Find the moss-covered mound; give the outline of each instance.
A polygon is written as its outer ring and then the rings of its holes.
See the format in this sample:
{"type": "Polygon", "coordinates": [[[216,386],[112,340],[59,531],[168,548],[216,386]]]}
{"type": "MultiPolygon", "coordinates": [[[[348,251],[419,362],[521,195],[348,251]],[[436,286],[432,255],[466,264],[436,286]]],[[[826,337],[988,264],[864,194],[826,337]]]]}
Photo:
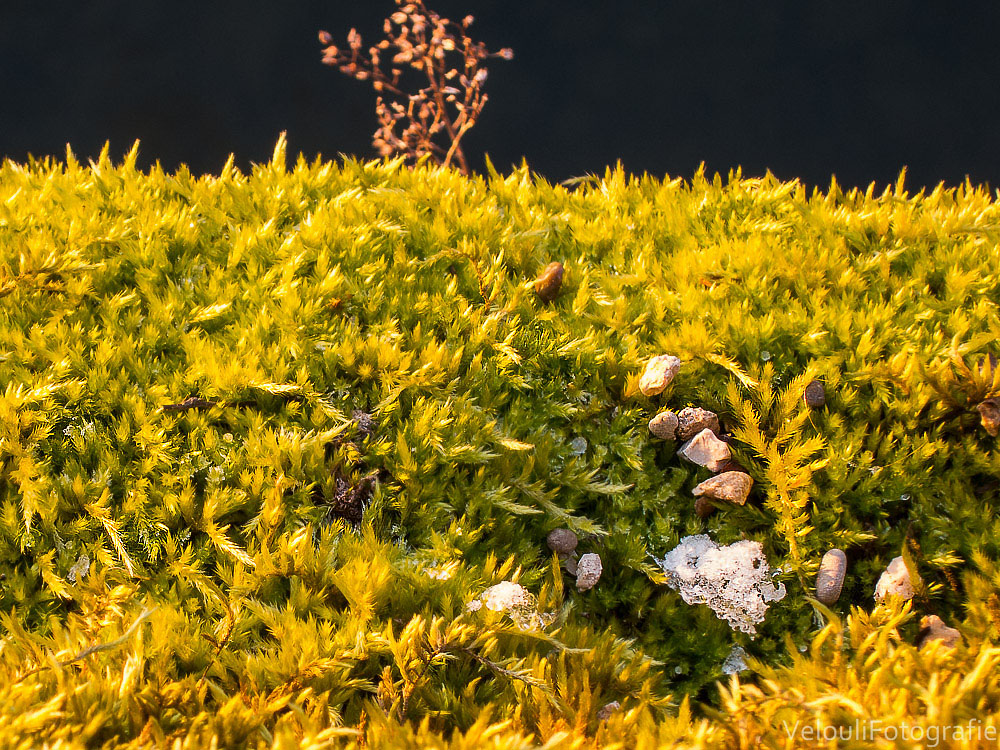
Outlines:
{"type": "Polygon", "coordinates": [[[824,743],[808,731],[869,721],[930,728],[974,721],[982,734],[1000,707],[998,461],[990,399],[1000,395],[997,243],[1000,207],[986,191],[971,186],[910,196],[903,189],[815,192],[770,178],[659,181],[612,172],[568,186],[550,185],[522,170],[470,180],[451,171],[389,163],[287,163],[281,142],[272,161],[244,175],[228,164],[218,177],[136,170],[134,149],[121,164],[41,161],[0,171],[0,746],[242,747],[582,747],[743,746],[824,743]],[[686,604],[657,562],[687,537],[703,533],[719,545],[756,541],[788,594],[770,605],[755,637],[732,628],[705,604],[686,604]],[[655,437],[646,425],[657,412],[690,406],[716,412],[735,467],[754,479],[746,505],[717,501],[696,511],[692,490],[714,472],[678,457],[681,441],[655,437]],[[578,555],[599,554],[604,571],[584,592],[546,541],[555,528],[575,531],[578,555]],[[847,552],[843,594],[828,609],[812,597],[821,557],[834,546],[847,552]],[[904,557],[916,596],[875,603],[875,581],[894,557],[904,557]],[[680,370],[661,394],[646,396],[639,382],[649,359],[666,353],[680,358],[680,370]],[[920,619],[933,614],[962,632],[957,646],[921,638],[920,619]],[[566,267],[560,284],[533,285],[538,274],[556,260],[566,267]],[[528,591],[514,612],[492,609],[500,592],[521,591],[528,591]],[[736,649],[746,651],[749,669],[728,677],[736,649]]]}

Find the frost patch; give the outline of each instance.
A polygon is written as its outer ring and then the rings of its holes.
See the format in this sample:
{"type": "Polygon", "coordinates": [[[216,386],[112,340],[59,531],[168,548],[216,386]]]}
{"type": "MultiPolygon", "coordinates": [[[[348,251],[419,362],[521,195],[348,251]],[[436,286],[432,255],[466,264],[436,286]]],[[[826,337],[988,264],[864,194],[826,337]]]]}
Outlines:
{"type": "Polygon", "coordinates": [[[689,604],[706,604],[733,629],[752,635],[756,634],[756,625],[763,622],[769,602],[782,600],[786,592],[783,584],[774,585],[771,580],[773,574],[758,542],[744,541],[721,547],[707,535],[695,535],[683,538],[678,546],[657,562],[667,575],[669,585],[680,593],[683,600],[689,604]]]}
{"type": "Polygon", "coordinates": [[[504,612],[523,630],[542,628],[552,623],[555,618],[553,614],[537,612],[536,598],[520,585],[509,581],[504,581],[489,588],[476,599],[472,600],[467,606],[468,611],[477,611],[485,605],[487,609],[504,612]]]}

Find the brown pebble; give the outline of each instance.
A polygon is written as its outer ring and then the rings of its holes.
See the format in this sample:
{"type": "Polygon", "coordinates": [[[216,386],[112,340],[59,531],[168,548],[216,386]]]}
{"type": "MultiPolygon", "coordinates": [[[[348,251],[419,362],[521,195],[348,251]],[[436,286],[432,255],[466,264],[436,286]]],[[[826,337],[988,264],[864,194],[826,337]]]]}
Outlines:
{"type": "Polygon", "coordinates": [[[680,369],[681,361],[678,357],[671,355],[659,355],[650,359],[640,380],[639,387],[643,395],[650,396],[660,394],[672,381],[680,369]]]}
{"type": "Polygon", "coordinates": [[[551,262],[536,279],[534,283],[534,288],[535,292],[539,298],[546,302],[553,301],[560,291],[564,273],[564,267],[562,263],[558,262],[551,262]]]}
{"type": "Polygon", "coordinates": [[[691,492],[696,496],[706,496],[716,499],[730,502],[744,506],[753,484],[752,478],[747,474],[740,472],[728,471],[709,478],[697,485],[691,492]]]}
{"type": "Polygon", "coordinates": [[[822,382],[818,380],[813,380],[806,387],[804,395],[804,400],[807,406],[812,409],[817,409],[822,407],[825,403],[825,389],[822,382]]]}
{"type": "Polygon", "coordinates": [[[717,436],[721,431],[718,416],[713,412],[697,407],[686,407],[677,414],[678,424],[676,432],[678,440],[687,440],[705,429],[709,429],[717,436]]]}
{"type": "Polygon", "coordinates": [[[694,510],[699,517],[705,519],[715,512],[716,508],[715,506],[707,496],[699,496],[696,500],[694,506],[694,510]]]}
{"type": "Polygon", "coordinates": [[[602,721],[606,721],[614,712],[620,709],[620,704],[617,700],[604,705],[597,713],[597,718],[602,721]]]}
{"type": "Polygon", "coordinates": [[[930,615],[922,618],[920,622],[921,628],[921,632],[918,637],[920,647],[931,641],[937,640],[942,641],[945,646],[953,648],[957,645],[961,639],[961,633],[956,629],[948,626],[936,615],[930,615]]]}
{"type": "Polygon", "coordinates": [[[846,554],[842,550],[834,548],[828,551],[822,559],[816,581],[816,598],[825,605],[831,605],[837,601],[841,593],[846,572],[847,562],[846,554]]]}
{"type": "Polygon", "coordinates": [[[981,424],[990,436],[995,437],[1000,433],[1000,400],[990,397],[976,406],[981,418],[981,424]]]}
{"type": "Polygon", "coordinates": [[[676,439],[676,432],[679,421],[677,415],[671,411],[665,411],[658,414],[651,419],[648,425],[650,432],[657,437],[666,440],[672,440],[676,439]]]}
{"type": "Polygon", "coordinates": [[[570,530],[565,528],[559,528],[550,532],[547,537],[547,543],[550,549],[558,553],[568,553],[573,551],[577,546],[578,542],[578,538],[576,534],[570,530]]]}

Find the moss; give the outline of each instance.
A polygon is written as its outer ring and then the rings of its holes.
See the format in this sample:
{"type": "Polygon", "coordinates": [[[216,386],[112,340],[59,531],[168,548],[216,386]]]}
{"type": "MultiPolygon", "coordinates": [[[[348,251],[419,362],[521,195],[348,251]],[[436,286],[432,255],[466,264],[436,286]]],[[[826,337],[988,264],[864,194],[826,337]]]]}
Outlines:
{"type": "Polygon", "coordinates": [[[909,196],[901,183],[886,190],[814,192],[771,178],[660,180],[613,170],[573,187],[548,184],[527,170],[468,178],[449,170],[391,162],[287,162],[281,141],[272,160],[243,175],[229,163],[218,176],[136,170],[134,148],[121,163],[42,160],[0,167],[0,602],[6,633],[0,657],[0,727],[25,743],[123,746],[182,739],[188,747],[349,745],[362,735],[370,747],[423,746],[449,736],[452,747],[659,746],[676,740],[694,747],[780,741],[775,717],[828,718],[854,700],[874,719],[925,721],[950,700],[970,717],[996,713],[998,498],[1000,463],[975,406],[1000,392],[1000,376],[977,365],[995,346],[999,281],[995,264],[996,202],[984,189],[968,185],[909,196]],[[788,590],[751,640],[670,589],[655,562],[688,535],[707,533],[720,544],[759,541],[788,590]],[[652,415],[693,405],[718,412],[734,456],[755,480],[748,504],[699,518],[690,491],[710,474],[647,432],[652,415]],[[556,620],[541,631],[522,631],[499,611],[468,612],[466,603],[505,579],[526,587],[556,620]],[[546,534],[564,526],[579,535],[579,554],[599,553],[605,571],[594,590],[578,593],[546,545],[546,534]],[[907,555],[922,583],[910,608],[874,607],[874,584],[886,563],[907,555]],[[843,593],[831,612],[809,598],[820,559],[830,547],[844,548],[850,563],[843,593]],[[966,634],[961,648],[929,657],[911,645],[924,614],[936,614],[966,634]],[[680,356],[682,369],[661,395],[642,396],[638,381],[649,357],[680,356]],[[886,687],[891,680],[930,680],[962,675],[965,693],[925,699],[886,687]],[[533,290],[538,273],[557,260],[566,266],[558,296],[546,303],[533,290]],[[717,686],[734,645],[746,648],[753,672],[717,686]],[[806,407],[803,389],[819,378],[827,391],[822,408],[806,407]],[[596,712],[615,700],[622,706],[601,724],[596,712]],[[789,691],[807,673],[805,699],[789,691]]]}

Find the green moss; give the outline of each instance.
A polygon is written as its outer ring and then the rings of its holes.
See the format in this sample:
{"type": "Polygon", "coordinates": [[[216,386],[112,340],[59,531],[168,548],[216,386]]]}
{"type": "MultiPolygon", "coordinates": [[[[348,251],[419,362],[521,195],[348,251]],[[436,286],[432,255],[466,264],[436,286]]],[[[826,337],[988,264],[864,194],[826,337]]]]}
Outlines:
{"type": "MultiPolygon", "coordinates": [[[[136,170],[134,148],[121,164],[46,160],[0,167],[0,607],[7,632],[0,656],[0,727],[5,738],[111,746],[185,738],[188,747],[347,743],[361,730],[372,747],[420,746],[453,732],[453,747],[599,746],[614,739],[649,748],[681,738],[692,746],[725,746],[737,732],[780,737],[764,718],[790,709],[786,686],[808,672],[815,700],[834,693],[833,678],[880,684],[875,662],[926,669],[912,642],[919,619],[873,605],[874,581],[903,549],[923,582],[912,611],[965,625],[966,645],[933,667],[944,675],[996,661],[999,460],[975,406],[1000,392],[1000,377],[977,366],[996,346],[998,208],[991,195],[970,185],[911,196],[902,189],[814,192],[770,177],[660,181],[612,170],[571,187],[546,184],[526,168],[470,179],[448,170],[392,162],[286,163],[282,140],[271,162],[242,175],[229,162],[218,177],[136,170]],[[653,560],[696,532],[723,542],[759,540],[788,588],[752,641],[669,588],[653,560]],[[690,490],[709,473],[676,457],[677,444],[653,439],[645,425],[658,410],[690,405],[717,411],[755,485],[749,503],[698,518],[690,490]],[[467,612],[465,603],[501,580],[517,580],[558,618],[543,632],[521,632],[500,612],[467,612]],[[599,552],[605,573],[593,590],[579,594],[544,542],[561,525],[578,532],[581,552],[599,552]],[[849,576],[833,613],[809,600],[821,555],[835,545],[849,554],[849,576]],[[665,352],[682,358],[681,373],[660,397],[641,396],[637,381],[648,358],[665,352]],[[721,665],[735,642],[755,657],[755,675],[720,693],[721,665]],[[532,280],[553,259],[567,267],[560,295],[550,304],[535,297],[532,280]],[[826,406],[810,411],[801,395],[813,377],[825,381],[826,406]],[[824,649],[836,636],[855,657],[842,661],[824,649]],[[596,711],[613,700],[623,709],[602,725],[596,711]],[[816,623],[848,614],[852,628],[816,623]]],[[[974,689],[991,698],[967,711],[996,712],[996,680],[984,672],[974,689]]]]}

